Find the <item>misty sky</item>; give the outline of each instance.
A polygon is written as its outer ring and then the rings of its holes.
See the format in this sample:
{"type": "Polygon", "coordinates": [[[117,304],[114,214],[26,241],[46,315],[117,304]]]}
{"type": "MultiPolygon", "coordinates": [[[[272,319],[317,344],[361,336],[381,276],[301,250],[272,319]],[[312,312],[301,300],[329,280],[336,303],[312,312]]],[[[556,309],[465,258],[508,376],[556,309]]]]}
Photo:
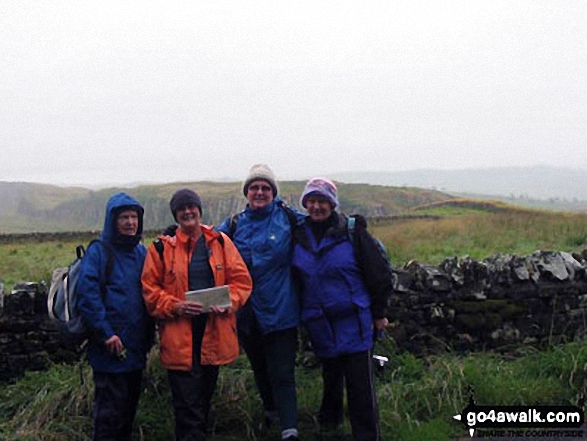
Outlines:
{"type": "Polygon", "coordinates": [[[391,1],[350,2],[346,1],[51,1],[1,0],[0,5],[0,181],[28,181],[62,184],[243,178],[253,163],[267,162],[281,178],[300,178],[352,170],[373,171],[547,164],[587,170],[587,2],[583,0],[391,1]]]}

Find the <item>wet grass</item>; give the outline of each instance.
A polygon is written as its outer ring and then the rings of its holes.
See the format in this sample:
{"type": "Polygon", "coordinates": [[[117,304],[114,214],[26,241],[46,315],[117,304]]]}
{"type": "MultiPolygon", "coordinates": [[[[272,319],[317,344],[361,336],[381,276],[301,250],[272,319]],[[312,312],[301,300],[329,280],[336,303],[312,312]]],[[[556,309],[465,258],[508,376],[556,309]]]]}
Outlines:
{"type": "MultiPolygon", "coordinates": [[[[476,403],[491,405],[574,405],[585,388],[587,357],[587,347],[584,341],[555,346],[540,352],[530,349],[525,354],[514,357],[488,353],[478,353],[465,356],[449,353],[433,357],[417,358],[410,354],[394,352],[392,340],[388,340],[377,344],[377,352],[390,357],[390,363],[382,370],[377,371],[377,384],[383,440],[448,440],[465,434],[464,427],[451,418],[466,406],[469,398],[469,387],[473,387],[476,403]]],[[[91,422],[92,381],[89,366],[81,362],[84,384],[80,383],[79,366],[56,365],[46,372],[28,374],[18,383],[0,388],[0,439],[7,441],[25,440],[76,441],[88,440],[91,422]]],[[[241,357],[234,363],[221,369],[211,421],[211,441],[279,439],[278,428],[261,429],[262,410],[250,368],[245,358],[241,357]]],[[[157,354],[153,350],[147,371],[133,439],[149,441],[171,440],[173,432],[173,416],[166,374],[159,364],[157,354]]],[[[297,369],[299,420],[302,439],[319,439],[315,414],[319,406],[321,390],[321,377],[318,367],[304,367],[300,364],[297,369]]],[[[350,433],[347,421],[344,429],[350,433]]]]}

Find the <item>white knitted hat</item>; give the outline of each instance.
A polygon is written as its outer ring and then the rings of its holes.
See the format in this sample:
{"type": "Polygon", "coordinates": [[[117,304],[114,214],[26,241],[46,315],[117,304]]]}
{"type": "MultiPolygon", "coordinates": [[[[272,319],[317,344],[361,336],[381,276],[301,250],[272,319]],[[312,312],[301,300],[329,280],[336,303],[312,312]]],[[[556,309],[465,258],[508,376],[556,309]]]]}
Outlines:
{"type": "Polygon", "coordinates": [[[273,197],[276,197],[279,191],[279,189],[275,174],[268,165],[264,164],[257,164],[252,166],[244,182],[243,187],[243,192],[246,197],[247,195],[249,186],[253,181],[257,180],[261,180],[265,181],[272,187],[273,193],[273,197]]]}

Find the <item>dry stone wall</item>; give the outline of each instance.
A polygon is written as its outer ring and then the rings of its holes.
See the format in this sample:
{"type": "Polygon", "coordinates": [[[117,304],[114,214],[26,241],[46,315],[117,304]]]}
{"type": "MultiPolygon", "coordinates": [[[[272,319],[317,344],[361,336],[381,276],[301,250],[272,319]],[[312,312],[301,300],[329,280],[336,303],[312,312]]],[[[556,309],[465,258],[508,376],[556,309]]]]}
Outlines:
{"type": "Polygon", "coordinates": [[[68,362],[76,359],[77,355],[61,347],[57,338],[57,332],[48,317],[46,304],[47,290],[45,284],[33,283],[25,283],[16,285],[10,294],[4,293],[4,286],[0,287],[0,346],[0,382],[6,382],[19,377],[26,371],[36,371],[46,369],[50,362],[68,362]]]}
{"type": "MultiPolygon", "coordinates": [[[[394,270],[395,291],[392,298],[389,316],[392,325],[389,330],[399,349],[420,355],[448,351],[465,352],[481,350],[511,351],[527,345],[542,346],[583,336],[587,329],[587,251],[575,255],[542,251],[528,256],[498,255],[479,262],[468,257],[448,259],[436,266],[413,262],[394,270]]],[[[19,284],[6,294],[0,283],[0,382],[10,381],[28,370],[44,370],[50,362],[67,362],[75,360],[77,356],[59,345],[55,328],[48,318],[46,305],[47,287],[43,282],[19,284]]]]}
{"type": "Polygon", "coordinates": [[[412,261],[394,273],[396,291],[391,301],[390,316],[394,325],[390,332],[400,349],[419,354],[443,351],[508,350],[531,344],[539,346],[573,339],[584,335],[587,329],[587,288],[586,265],[587,251],[582,254],[572,254],[541,251],[528,256],[498,255],[479,262],[469,258],[448,259],[436,267],[412,261]]]}

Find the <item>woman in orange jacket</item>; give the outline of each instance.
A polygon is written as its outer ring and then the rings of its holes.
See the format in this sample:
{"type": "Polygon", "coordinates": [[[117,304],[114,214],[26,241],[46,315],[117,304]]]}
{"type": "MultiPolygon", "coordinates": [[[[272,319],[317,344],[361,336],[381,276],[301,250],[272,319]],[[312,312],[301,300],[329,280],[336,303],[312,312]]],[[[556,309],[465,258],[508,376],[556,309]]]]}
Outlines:
{"type": "Polygon", "coordinates": [[[200,197],[190,189],[181,189],[174,194],[170,202],[171,211],[179,225],[175,236],[161,236],[149,248],[142,275],[143,293],[148,312],[158,320],[161,362],[168,372],[174,407],[176,440],[204,440],[206,436],[206,424],[212,396],[217,382],[219,366],[235,360],[239,353],[239,346],[237,337],[235,311],[243,305],[249,296],[252,288],[252,281],[246,266],[232,241],[226,236],[200,223],[202,210],[200,197]],[[231,304],[229,308],[213,307],[206,313],[199,302],[186,300],[185,292],[228,284],[231,304]]]}

